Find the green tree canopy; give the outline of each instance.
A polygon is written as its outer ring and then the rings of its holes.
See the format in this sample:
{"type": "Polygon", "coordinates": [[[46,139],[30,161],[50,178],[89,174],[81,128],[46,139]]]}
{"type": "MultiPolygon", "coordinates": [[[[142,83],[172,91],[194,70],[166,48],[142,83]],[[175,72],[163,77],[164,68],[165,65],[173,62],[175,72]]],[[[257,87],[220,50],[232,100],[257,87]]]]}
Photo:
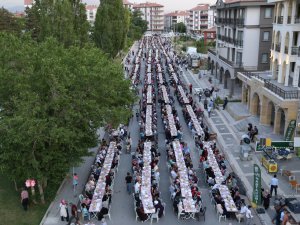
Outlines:
{"type": "Polygon", "coordinates": [[[132,12],[131,15],[130,25],[128,33],[128,38],[132,39],[133,40],[137,40],[141,38],[143,34],[143,33],[147,31],[147,21],[143,20],[142,18],[142,14],[140,10],[136,10],[132,12]]]}
{"type": "Polygon", "coordinates": [[[172,28],[174,32],[185,33],[186,33],[186,27],[184,23],[182,22],[174,24],[172,28]]]}
{"type": "Polygon", "coordinates": [[[76,44],[82,45],[87,42],[88,38],[89,23],[87,21],[86,16],[85,5],[79,0],[58,0],[54,1],[50,0],[36,0],[32,7],[26,9],[26,31],[30,32],[32,37],[33,38],[38,41],[44,41],[47,37],[52,37],[56,38],[59,42],[64,44],[67,47],[71,45],[76,44]]]}
{"type": "Polygon", "coordinates": [[[23,27],[22,28],[22,23],[21,19],[15,18],[12,13],[9,12],[9,11],[2,7],[1,9],[0,7],[0,31],[5,32],[14,33],[12,34],[20,35],[23,27]]]}
{"type": "Polygon", "coordinates": [[[94,28],[94,40],[97,46],[107,53],[112,57],[115,57],[118,53],[118,52],[124,48],[126,42],[126,38],[129,27],[130,19],[129,15],[129,11],[125,9],[123,5],[122,0],[102,0],[100,5],[97,10],[96,18],[94,28]]]}
{"type": "Polygon", "coordinates": [[[20,39],[12,35],[0,33],[0,100],[0,132],[1,136],[0,155],[0,164],[2,168],[12,179],[23,180],[30,178],[37,178],[40,194],[45,190],[47,181],[60,181],[70,167],[79,162],[83,156],[88,155],[88,148],[96,146],[97,140],[96,130],[107,123],[115,125],[126,121],[131,113],[129,109],[134,97],[129,88],[131,83],[124,79],[121,65],[116,64],[98,49],[89,45],[82,48],[78,46],[65,47],[52,37],[40,43],[24,38],[20,39]]]}

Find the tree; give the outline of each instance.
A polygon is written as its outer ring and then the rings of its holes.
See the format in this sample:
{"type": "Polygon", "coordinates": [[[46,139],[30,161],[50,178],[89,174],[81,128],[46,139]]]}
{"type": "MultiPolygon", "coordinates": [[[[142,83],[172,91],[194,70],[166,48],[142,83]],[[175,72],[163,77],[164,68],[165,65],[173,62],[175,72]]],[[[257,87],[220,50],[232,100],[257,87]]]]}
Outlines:
{"type": "Polygon", "coordinates": [[[0,31],[2,31],[12,33],[18,35],[20,35],[22,30],[22,26],[21,21],[14,17],[12,13],[9,12],[9,11],[2,7],[1,9],[0,7],[0,31]]]}
{"type": "Polygon", "coordinates": [[[184,23],[182,22],[174,24],[172,28],[174,32],[185,33],[186,33],[186,27],[184,23]]]}
{"type": "Polygon", "coordinates": [[[94,40],[97,47],[101,48],[104,52],[108,53],[111,57],[115,57],[118,53],[118,52],[124,48],[125,44],[130,21],[129,12],[125,9],[123,5],[122,0],[103,0],[97,10],[94,31],[94,40]]]}
{"type": "Polygon", "coordinates": [[[44,192],[48,190],[47,185],[48,181],[59,183],[65,175],[69,168],[80,161],[82,157],[88,155],[88,148],[96,146],[97,140],[96,130],[108,122],[114,126],[126,122],[131,113],[130,106],[133,101],[133,93],[129,90],[130,82],[124,79],[122,68],[111,60],[97,48],[90,45],[81,48],[77,46],[65,47],[53,38],[47,39],[43,43],[38,43],[26,37],[20,39],[12,35],[0,33],[0,80],[0,109],[0,132],[1,136],[0,155],[0,164],[5,173],[12,179],[23,181],[28,178],[33,178],[37,180],[42,204],[44,200],[44,192]]]}
{"type": "Polygon", "coordinates": [[[128,38],[133,39],[131,40],[136,40],[140,39],[143,34],[143,33],[147,31],[147,21],[143,20],[142,18],[142,14],[140,10],[136,10],[131,13],[131,18],[130,25],[128,33],[128,38]]]}
{"type": "Polygon", "coordinates": [[[49,37],[55,37],[58,41],[62,43],[67,47],[74,44],[78,44],[81,46],[88,41],[88,35],[89,25],[86,18],[86,13],[84,4],[77,0],[58,0],[54,1],[50,0],[36,0],[32,7],[26,9],[26,30],[31,33],[32,38],[38,41],[43,41],[49,37]]]}

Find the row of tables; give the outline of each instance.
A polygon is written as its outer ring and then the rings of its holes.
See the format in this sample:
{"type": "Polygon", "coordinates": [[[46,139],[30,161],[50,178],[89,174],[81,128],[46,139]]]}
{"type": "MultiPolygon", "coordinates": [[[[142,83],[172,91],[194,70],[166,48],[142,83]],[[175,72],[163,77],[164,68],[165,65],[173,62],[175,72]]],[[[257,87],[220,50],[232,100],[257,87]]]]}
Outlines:
{"type": "Polygon", "coordinates": [[[153,201],[151,191],[151,151],[150,151],[152,144],[151,142],[145,142],[144,144],[143,157],[143,162],[142,179],[141,192],[140,192],[142,204],[143,204],[144,212],[147,213],[155,213],[155,208],[153,204],[153,201]]]}
{"type": "Polygon", "coordinates": [[[107,151],[103,165],[101,169],[101,172],[96,185],[91,203],[89,210],[89,212],[98,212],[101,210],[102,206],[102,200],[105,193],[106,183],[106,176],[108,175],[111,168],[112,162],[115,154],[116,142],[110,142],[110,144],[107,150],[107,151]]]}
{"type": "Polygon", "coordinates": [[[222,174],[214,154],[212,148],[211,150],[210,142],[205,142],[204,145],[206,148],[208,152],[207,162],[214,172],[215,176],[215,180],[216,184],[219,184],[219,189],[218,187],[221,196],[224,201],[226,210],[229,212],[238,212],[238,210],[233,200],[230,192],[227,186],[226,185],[222,185],[222,183],[225,179],[223,175],[222,174]]]}
{"type": "Polygon", "coordinates": [[[193,125],[196,131],[198,136],[200,137],[204,137],[204,133],[202,128],[193,110],[191,105],[186,105],[187,112],[188,112],[190,116],[193,123],[193,125]]]}
{"type": "Polygon", "coordinates": [[[189,104],[190,102],[185,93],[185,91],[184,91],[182,86],[180,85],[177,86],[177,87],[180,94],[183,99],[183,103],[185,104],[189,104]]]}
{"type": "Polygon", "coordinates": [[[189,183],[188,172],[186,167],[185,162],[180,143],[178,140],[172,142],[172,147],[173,145],[174,152],[176,159],[176,164],[178,168],[179,177],[180,183],[181,194],[183,198],[182,200],[183,206],[184,211],[188,213],[195,213],[196,211],[195,202],[192,197],[191,188],[189,183]]]}
{"type": "Polygon", "coordinates": [[[153,103],[152,94],[152,87],[153,86],[149,85],[147,87],[147,104],[152,104],[153,103]]]}
{"type": "Polygon", "coordinates": [[[178,133],[177,130],[175,123],[173,114],[172,113],[172,107],[169,105],[164,106],[166,107],[167,116],[168,120],[168,124],[170,129],[171,136],[176,137],[178,133]]]}

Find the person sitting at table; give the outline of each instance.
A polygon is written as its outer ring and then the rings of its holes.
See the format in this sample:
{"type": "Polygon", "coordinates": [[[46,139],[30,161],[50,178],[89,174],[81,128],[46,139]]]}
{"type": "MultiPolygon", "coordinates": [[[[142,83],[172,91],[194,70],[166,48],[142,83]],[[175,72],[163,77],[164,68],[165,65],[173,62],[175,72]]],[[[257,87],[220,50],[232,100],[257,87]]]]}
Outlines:
{"type": "Polygon", "coordinates": [[[200,158],[200,162],[206,161],[208,156],[208,151],[205,147],[204,150],[203,150],[200,158]]]}
{"type": "Polygon", "coordinates": [[[112,182],[112,179],[110,175],[108,174],[106,177],[106,185],[107,185],[111,186],[112,182]]]}
{"type": "Polygon", "coordinates": [[[213,171],[212,167],[207,167],[209,168],[205,169],[207,177],[206,179],[207,181],[209,176],[210,177],[214,179],[215,177],[214,171],[213,171]]]}
{"type": "Polygon", "coordinates": [[[98,220],[101,221],[104,215],[106,215],[108,213],[109,203],[109,202],[108,198],[105,194],[102,200],[102,207],[100,211],[97,216],[98,216],[98,220]]]}
{"type": "Polygon", "coordinates": [[[163,215],[165,209],[164,208],[164,207],[161,202],[157,197],[154,201],[154,206],[157,213],[157,210],[159,210],[158,216],[160,219],[163,215]]]}
{"type": "Polygon", "coordinates": [[[222,204],[223,200],[221,196],[219,194],[215,194],[214,199],[217,205],[218,204],[222,204]]]}
{"type": "Polygon", "coordinates": [[[215,184],[215,180],[211,177],[209,177],[207,181],[208,185],[211,187],[213,187],[215,184]]]}
{"type": "Polygon", "coordinates": [[[142,204],[141,206],[136,208],[136,211],[140,220],[142,221],[146,221],[148,218],[148,216],[144,211],[142,204]]]}
{"type": "Polygon", "coordinates": [[[179,175],[176,173],[174,168],[172,168],[171,172],[171,176],[174,181],[177,177],[179,175]]]}
{"type": "Polygon", "coordinates": [[[237,202],[241,200],[241,197],[239,192],[237,191],[234,196],[233,199],[234,202],[237,202]]]}
{"type": "Polygon", "coordinates": [[[136,181],[136,182],[134,186],[134,190],[136,194],[140,193],[141,182],[140,181],[136,181]]]}

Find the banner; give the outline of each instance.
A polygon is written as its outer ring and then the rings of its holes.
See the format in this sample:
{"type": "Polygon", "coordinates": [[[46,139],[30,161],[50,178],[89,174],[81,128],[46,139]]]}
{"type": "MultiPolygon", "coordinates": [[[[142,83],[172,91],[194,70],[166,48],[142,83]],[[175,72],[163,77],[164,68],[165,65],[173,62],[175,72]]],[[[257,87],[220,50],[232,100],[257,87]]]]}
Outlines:
{"type": "Polygon", "coordinates": [[[293,137],[296,126],[296,120],[292,120],[290,121],[285,134],[285,141],[291,141],[292,137],[293,137]]]}
{"type": "Polygon", "coordinates": [[[260,145],[260,142],[256,142],[255,149],[256,152],[262,152],[263,150],[267,151],[268,150],[272,150],[273,147],[278,148],[290,148],[288,149],[293,150],[294,148],[294,141],[271,141],[271,145],[270,146],[260,145]]]}
{"type": "Polygon", "coordinates": [[[261,203],[261,172],[260,167],[256,164],[254,164],[254,178],[253,195],[252,202],[256,205],[262,204],[261,203]]]}

